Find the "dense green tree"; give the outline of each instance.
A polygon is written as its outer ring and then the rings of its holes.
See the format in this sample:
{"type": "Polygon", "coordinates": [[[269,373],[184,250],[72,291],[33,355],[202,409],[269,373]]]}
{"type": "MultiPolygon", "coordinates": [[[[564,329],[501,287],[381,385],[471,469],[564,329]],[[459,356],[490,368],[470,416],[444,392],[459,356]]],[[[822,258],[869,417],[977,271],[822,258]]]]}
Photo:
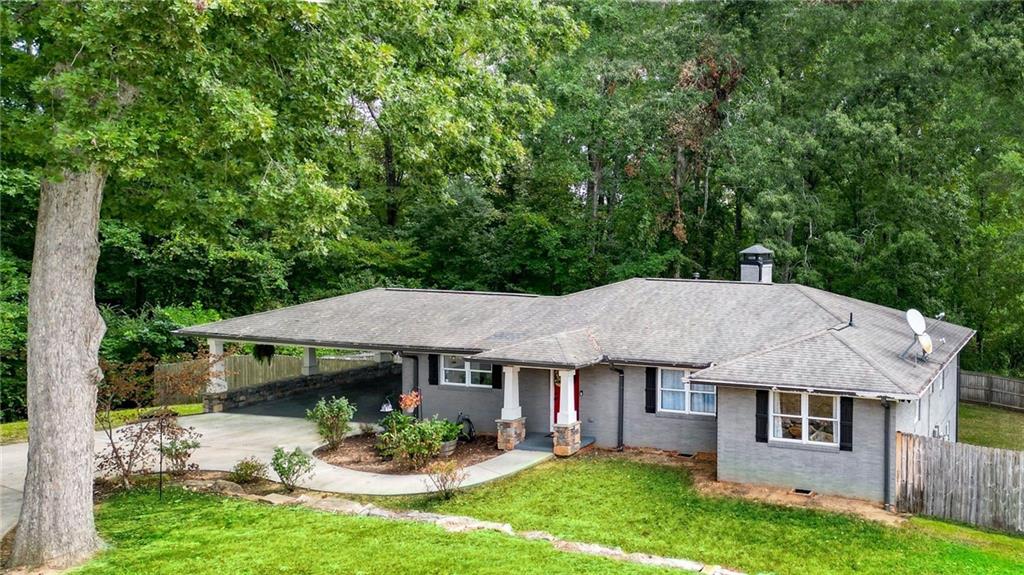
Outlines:
{"type": "Polygon", "coordinates": [[[3,147],[6,161],[41,178],[28,301],[27,366],[30,456],[19,528],[13,550],[13,563],[70,565],[90,555],[99,545],[92,519],[92,427],[99,374],[97,356],[105,328],[94,299],[101,204],[106,222],[104,241],[118,252],[108,287],[117,298],[132,297],[138,307],[152,293],[180,301],[198,294],[233,312],[281,302],[290,259],[280,252],[322,253],[344,236],[352,210],[373,197],[356,194],[376,140],[400,144],[401,169],[433,176],[476,165],[484,176],[521,151],[517,131],[538,124],[546,108],[526,84],[506,81],[501,66],[522,68],[572,42],[579,33],[563,8],[516,0],[472,3],[387,2],[213,2],[180,0],[166,3],[74,2],[7,2],[2,12],[3,147]],[[373,124],[385,137],[367,138],[366,127],[373,124]],[[144,265],[142,274],[123,268],[144,265]]]}

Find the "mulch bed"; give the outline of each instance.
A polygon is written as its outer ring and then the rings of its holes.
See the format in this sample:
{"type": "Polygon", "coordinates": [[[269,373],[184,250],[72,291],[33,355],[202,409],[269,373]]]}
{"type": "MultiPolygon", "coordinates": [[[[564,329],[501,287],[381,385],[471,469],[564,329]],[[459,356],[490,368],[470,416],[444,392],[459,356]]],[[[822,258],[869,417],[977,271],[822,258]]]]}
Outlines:
{"type": "MultiPolygon", "coordinates": [[[[385,460],[380,457],[374,447],[376,439],[372,433],[347,438],[341,446],[331,449],[324,445],[313,452],[315,456],[329,464],[356,470],[377,473],[401,475],[423,473],[411,467],[407,461],[397,460],[385,460]]],[[[456,461],[463,468],[485,461],[504,453],[497,449],[496,435],[478,434],[472,443],[459,443],[454,453],[449,459],[456,461]]]]}

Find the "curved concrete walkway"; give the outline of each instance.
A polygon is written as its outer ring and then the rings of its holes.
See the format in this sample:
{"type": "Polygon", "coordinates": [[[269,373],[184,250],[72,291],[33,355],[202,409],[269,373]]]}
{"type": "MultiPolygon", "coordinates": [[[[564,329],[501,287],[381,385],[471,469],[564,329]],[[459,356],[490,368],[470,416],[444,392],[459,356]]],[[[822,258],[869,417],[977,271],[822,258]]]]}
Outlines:
{"type": "MultiPolygon", "coordinates": [[[[274,448],[280,446],[288,450],[298,447],[309,453],[322,444],[313,424],[302,418],[233,412],[204,414],[180,418],[181,425],[193,427],[202,435],[200,448],[192,458],[201,469],[228,471],[242,458],[253,456],[269,464],[274,448]]],[[[426,475],[391,475],[365,472],[334,466],[314,458],[314,476],[300,482],[302,487],[343,494],[376,495],[399,495],[425,493],[433,490],[426,475]]],[[[15,524],[20,509],[23,485],[27,466],[27,443],[0,446],[0,535],[15,524]]],[[[552,453],[514,450],[468,468],[464,487],[475,485],[515,473],[552,457],[552,453]]],[[[102,451],[106,438],[100,431],[96,433],[97,450],[102,451]]]]}

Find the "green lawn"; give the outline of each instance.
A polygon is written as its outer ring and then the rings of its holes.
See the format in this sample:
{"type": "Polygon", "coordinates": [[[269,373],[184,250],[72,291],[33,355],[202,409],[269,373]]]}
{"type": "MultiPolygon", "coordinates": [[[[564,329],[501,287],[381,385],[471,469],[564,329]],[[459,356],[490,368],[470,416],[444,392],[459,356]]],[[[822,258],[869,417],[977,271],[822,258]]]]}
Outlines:
{"type": "Polygon", "coordinates": [[[112,498],[98,507],[97,526],[110,548],[74,574],[185,574],[288,573],[308,575],[344,573],[532,573],[547,575],[558,573],[666,573],[656,570],[600,558],[558,552],[547,543],[527,541],[492,532],[450,534],[433,525],[389,521],[372,518],[338,516],[303,509],[274,507],[221,497],[192,494],[179,490],[170,490],[161,503],[152,490],[141,490],[112,498]]]}
{"type": "Polygon", "coordinates": [[[959,435],[958,440],[962,442],[985,446],[1019,450],[1024,450],[1024,413],[1001,408],[961,402],[960,406],[959,435]]]}
{"type": "MultiPolygon", "coordinates": [[[[15,421],[0,424],[0,445],[23,442],[28,441],[28,421],[15,421]]],[[[113,418],[117,426],[123,425],[135,419],[138,414],[136,408],[113,411],[113,418]]],[[[191,415],[203,413],[203,406],[200,402],[195,404],[181,404],[168,406],[180,415],[191,415]]]]}
{"type": "Polygon", "coordinates": [[[845,515],[768,505],[738,499],[705,497],[695,492],[684,469],[636,462],[608,456],[594,455],[547,463],[510,478],[469,491],[446,503],[421,497],[380,502],[508,522],[518,529],[542,529],[564,538],[619,546],[628,551],[641,551],[720,564],[749,572],[917,574],[922,573],[1024,574],[1024,538],[994,534],[934,521],[915,520],[899,529],[845,515]]]}

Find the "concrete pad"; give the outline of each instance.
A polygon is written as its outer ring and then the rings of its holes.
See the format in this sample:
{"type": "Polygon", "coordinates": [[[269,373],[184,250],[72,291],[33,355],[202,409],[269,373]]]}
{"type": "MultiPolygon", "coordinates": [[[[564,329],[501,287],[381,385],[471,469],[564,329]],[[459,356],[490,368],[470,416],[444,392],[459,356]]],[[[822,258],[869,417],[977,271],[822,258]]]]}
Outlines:
{"type": "MultiPolygon", "coordinates": [[[[204,470],[230,471],[237,462],[246,457],[254,457],[269,465],[275,446],[290,450],[298,447],[310,454],[323,443],[316,431],[313,423],[290,412],[286,415],[231,411],[179,417],[180,425],[193,428],[202,435],[200,439],[201,446],[191,460],[204,470]]],[[[396,475],[372,473],[337,467],[314,458],[314,475],[299,483],[302,487],[341,494],[376,495],[403,495],[428,493],[435,490],[426,474],[396,475]]],[[[27,443],[0,446],[0,533],[4,533],[16,523],[22,500],[21,493],[27,468],[27,443]]],[[[553,457],[551,452],[519,450],[515,449],[484,462],[466,468],[467,477],[462,487],[473,486],[518,472],[553,457]]],[[[104,450],[106,437],[98,431],[95,438],[97,452],[104,450]]]]}

